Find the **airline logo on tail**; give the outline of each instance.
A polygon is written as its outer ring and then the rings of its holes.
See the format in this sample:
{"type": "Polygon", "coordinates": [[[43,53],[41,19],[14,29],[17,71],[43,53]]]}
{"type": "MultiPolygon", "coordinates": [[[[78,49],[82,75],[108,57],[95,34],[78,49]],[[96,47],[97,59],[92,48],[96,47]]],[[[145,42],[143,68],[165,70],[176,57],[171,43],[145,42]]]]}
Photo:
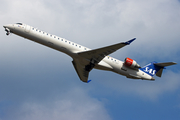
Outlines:
{"type": "Polygon", "coordinates": [[[157,73],[155,72],[158,72],[162,67],[155,66],[154,63],[158,63],[156,62],[152,62],[142,68],[139,69],[152,76],[153,76],[157,73]]]}
{"type": "Polygon", "coordinates": [[[150,74],[154,76],[156,72],[157,71],[149,68],[150,67],[145,67],[145,71],[144,69],[145,72],[150,74]]]}

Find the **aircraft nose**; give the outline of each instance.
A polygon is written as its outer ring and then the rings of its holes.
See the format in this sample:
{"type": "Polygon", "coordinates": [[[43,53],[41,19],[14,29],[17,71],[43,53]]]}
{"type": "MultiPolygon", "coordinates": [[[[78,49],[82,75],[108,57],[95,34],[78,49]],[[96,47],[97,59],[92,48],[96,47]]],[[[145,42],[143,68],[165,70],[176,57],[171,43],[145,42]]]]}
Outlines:
{"type": "Polygon", "coordinates": [[[7,25],[3,25],[4,28],[7,28],[7,25]]]}
{"type": "Polygon", "coordinates": [[[8,25],[3,25],[4,28],[8,28],[12,29],[13,27],[13,25],[11,24],[6,24],[8,25]]]}
{"type": "Polygon", "coordinates": [[[6,35],[8,35],[13,32],[14,28],[14,25],[12,24],[6,24],[8,25],[3,25],[3,28],[4,26],[6,33],[7,31],[6,35]]]}

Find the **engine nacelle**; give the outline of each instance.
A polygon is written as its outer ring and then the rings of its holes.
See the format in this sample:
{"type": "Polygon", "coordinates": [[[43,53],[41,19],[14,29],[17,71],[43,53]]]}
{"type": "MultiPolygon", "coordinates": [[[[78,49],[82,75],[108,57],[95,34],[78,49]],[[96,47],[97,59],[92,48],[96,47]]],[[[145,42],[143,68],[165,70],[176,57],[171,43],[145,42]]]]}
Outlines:
{"type": "Polygon", "coordinates": [[[125,58],[124,63],[125,65],[131,68],[141,68],[139,64],[137,64],[137,62],[130,58],[125,58]]]}

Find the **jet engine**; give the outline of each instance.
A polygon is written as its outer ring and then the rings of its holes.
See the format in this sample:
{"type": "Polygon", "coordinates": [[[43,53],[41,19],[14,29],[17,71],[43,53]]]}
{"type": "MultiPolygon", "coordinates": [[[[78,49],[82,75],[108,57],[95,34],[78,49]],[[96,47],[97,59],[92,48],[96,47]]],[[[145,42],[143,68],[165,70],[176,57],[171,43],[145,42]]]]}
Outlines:
{"type": "Polygon", "coordinates": [[[136,68],[134,69],[138,68],[141,68],[139,64],[137,64],[137,62],[132,59],[127,57],[126,59],[125,57],[124,63],[125,65],[131,68],[136,68]]]}

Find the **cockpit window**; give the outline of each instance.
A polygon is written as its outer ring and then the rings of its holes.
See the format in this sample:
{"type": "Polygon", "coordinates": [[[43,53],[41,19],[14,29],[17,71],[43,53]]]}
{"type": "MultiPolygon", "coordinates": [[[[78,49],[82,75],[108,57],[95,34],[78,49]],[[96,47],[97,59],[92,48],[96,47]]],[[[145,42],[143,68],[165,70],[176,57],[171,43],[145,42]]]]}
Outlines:
{"type": "Polygon", "coordinates": [[[24,25],[21,23],[17,23],[15,24],[24,25]]]}

